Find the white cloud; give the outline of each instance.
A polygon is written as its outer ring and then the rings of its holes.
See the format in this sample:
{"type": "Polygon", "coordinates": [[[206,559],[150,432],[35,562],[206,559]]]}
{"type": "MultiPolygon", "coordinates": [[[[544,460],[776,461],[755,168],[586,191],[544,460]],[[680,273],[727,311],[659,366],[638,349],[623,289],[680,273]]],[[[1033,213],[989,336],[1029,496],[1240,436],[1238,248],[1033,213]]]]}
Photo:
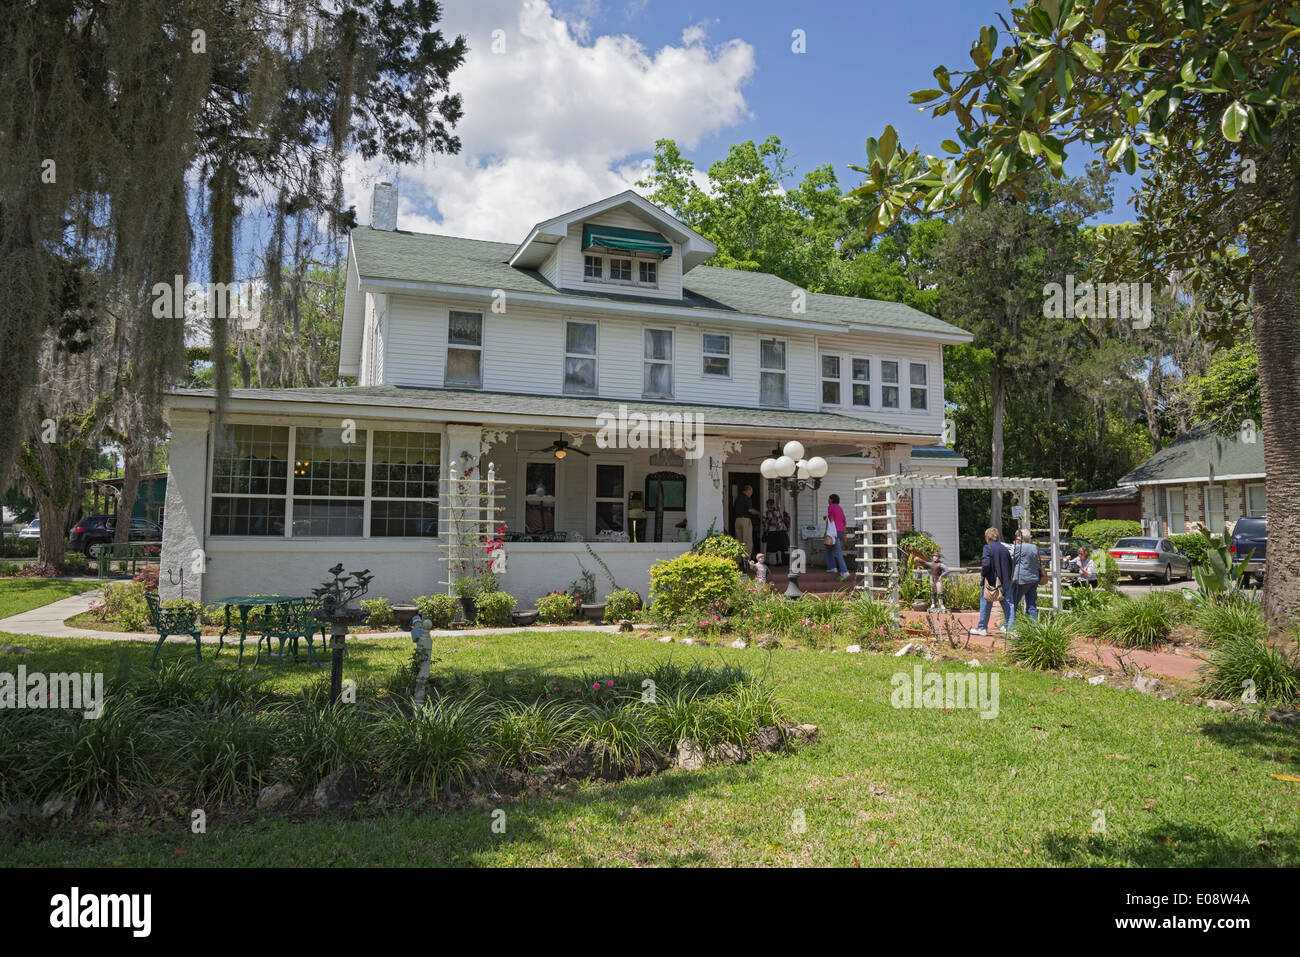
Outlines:
{"type": "Polygon", "coordinates": [[[470,49],[464,65],[452,77],[453,88],[463,96],[465,115],[456,130],[463,144],[460,155],[432,157],[424,166],[387,170],[352,168],[348,185],[362,221],[369,221],[369,186],[377,177],[397,182],[401,196],[399,224],[402,228],[505,241],[519,241],[534,223],[627,188],[643,175],[644,161],[657,138],[672,138],[690,150],[705,136],[738,124],[750,116],[742,90],[754,73],[754,48],[739,39],[710,44],[704,23],[684,28],[681,45],[668,45],[652,52],[627,35],[604,35],[584,41],[595,6],[581,6],[571,22],[540,0],[487,0],[454,10],[448,4],[444,33],[466,35],[470,49]],[[503,30],[504,52],[493,53],[494,30],[503,30]]]}

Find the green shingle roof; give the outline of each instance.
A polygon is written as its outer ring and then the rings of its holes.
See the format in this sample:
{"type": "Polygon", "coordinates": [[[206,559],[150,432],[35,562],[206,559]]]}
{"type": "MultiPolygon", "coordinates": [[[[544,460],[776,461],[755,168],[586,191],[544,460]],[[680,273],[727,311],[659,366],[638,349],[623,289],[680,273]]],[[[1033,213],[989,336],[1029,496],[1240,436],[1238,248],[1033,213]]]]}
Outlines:
{"type": "Polygon", "coordinates": [[[704,266],[693,267],[683,277],[684,295],[681,301],[586,290],[559,290],[535,271],[515,268],[507,262],[517,247],[510,244],[437,235],[359,227],[350,234],[359,272],[367,280],[434,283],[521,292],[567,298],[643,303],[656,306],[716,310],[760,317],[838,325],[862,324],[912,331],[967,336],[963,330],[901,303],[808,292],[805,314],[791,314],[792,293],[797,286],[771,274],[704,266]]]}
{"type": "MultiPolygon", "coordinates": [[[[722,425],[778,429],[800,429],[870,434],[927,436],[934,434],[910,427],[884,424],[852,416],[833,413],[733,407],[679,403],[562,396],[545,396],[472,390],[430,389],[385,385],[282,389],[231,389],[230,399],[285,402],[327,402],[348,405],[374,405],[455,413],[472,417],[474,413],[589,419],[594,423],[598,414],[617,414],[621,405],[630,412],[701,414],[706,431],[722,425]]],[[[177,389],[169,394],[178,397],[216,398],[214,390],[177,389]]]]}
{"type": "Polygon", "coordinates": [[[1208,478],[1211,467],[1216,478],[1233,475],[1263,475],[1265,471],[1262,436],[1253,444],[1217,435],[1206,428],[1197,428],[1184,434],[1120,479],[1119,485],[1131,485],[1180,479],[1203,480],[1208,478]]]}

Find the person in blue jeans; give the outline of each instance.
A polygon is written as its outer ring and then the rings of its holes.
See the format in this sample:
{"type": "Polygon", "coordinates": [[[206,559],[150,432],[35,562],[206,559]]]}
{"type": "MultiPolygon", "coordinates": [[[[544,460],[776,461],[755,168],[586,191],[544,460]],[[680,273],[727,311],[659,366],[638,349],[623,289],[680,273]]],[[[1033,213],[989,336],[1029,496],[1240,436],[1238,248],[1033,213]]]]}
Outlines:
{"type": "Polygon", "coordinates": [[[826,562],[828,571],[834,571],[838,569],[841,582],[849,577],[848,569],[842,550],[842,544],[846,531],[847,526],[846,517],[840,504],[840,497],[836,494],[830,494],[826,518],[827,531],[834,530],[834,543],[826,546],[826,562]]]}
{"type": "MultiPolygon", "coordinates": [[[[1006,596],[1010,592],[1012,580],[1010,552],[1000,540],[1000,532],[995,528],[989,527],[985,533],[986,544],[982,552],[981,573],[980,617],[977,627],[970,632],[974,635],[986,635],[993,604],[985,595],[987,589],[1001,587],[1003,596],[998,603],[1001,607],[1005,621],[1010,621],[1010,607],[1006,596]]],[[[1001,630],[1007,630],[1005,624],[1001,630]]]]}
{"type": "Polygon", "coordinates": [[[1011,550],[1012,575],[1011,606],[1007,622],[1008,629],[1014,627],[1015,618],[1022,598],[1025,606],[1025,613],[1034,619],[1038,619],[1037,600],[1037,593],[1040,577],[1040,564],[1038,547],[1030,540],[1030,536],[1025,531],[1017,531],[1014,544],[1011,550]]]}

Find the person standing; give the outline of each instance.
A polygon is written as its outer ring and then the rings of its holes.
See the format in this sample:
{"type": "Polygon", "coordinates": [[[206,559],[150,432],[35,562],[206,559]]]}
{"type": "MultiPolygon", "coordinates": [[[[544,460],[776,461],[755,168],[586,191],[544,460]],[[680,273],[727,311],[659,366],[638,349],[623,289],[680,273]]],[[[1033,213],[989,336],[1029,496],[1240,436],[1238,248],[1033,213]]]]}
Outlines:
{"type": "MultiPolygon", "coordinates": [[[[995,528],[989,527],[985,533],[985,545],[982,553],[981,564],[981,591],[979,620],[976,628],[970,632],[974,635],[986,636],[993,605],[998,604],[1003,614],[1004,622],[1010,619],[1009,603],[1006,596],[1011,586],[1012,577],[1010,552],[1000,540],[1000,532],[995,528]]],[[[1005,623],[1000,629],[1005,633],[1006,629],[1005,623]]]]}
{"type": "Polygon", "coordinates": [[[745,484],[733,504],[733,517],[736,537],[744,547],[744,551],[748,553],[754,548],[753,525],[754,518],[760,514],[754,506],[752,485],[745,484]]]}
{"type": "Polygon", "coordinates": [[[1037,600],[1037,591],[1041,576],[1041,567],[1038,548],[1023,531],[1017,531],[1011,552],[1012,574],[1012,589],[1010,599],[1010,613],[1007,619],[1007,627],[1012,629],[1021,599],[1024,599],[1025,613],[1034,619],[1038,619],[1037,600]]]}
{"type": "Polygon", "coordinates": [[[839,503],[840,499],[836,493],[829,496],[826,518],[826,562],[828,571],[838,570],[841,582],[850,576],[842,550],[842,545],[847,527],[846,517],[839,503]]]}
{"type": "Polygon", "coordinates": [[[784,565],[783,556],[789,549],[789,531],[790,517],[783,509],[779,507],[774,499],[769,498],[766,502],[766,508],[763,521],[764,543],[765,550],[771,557],[774,565],[784,565]]]}

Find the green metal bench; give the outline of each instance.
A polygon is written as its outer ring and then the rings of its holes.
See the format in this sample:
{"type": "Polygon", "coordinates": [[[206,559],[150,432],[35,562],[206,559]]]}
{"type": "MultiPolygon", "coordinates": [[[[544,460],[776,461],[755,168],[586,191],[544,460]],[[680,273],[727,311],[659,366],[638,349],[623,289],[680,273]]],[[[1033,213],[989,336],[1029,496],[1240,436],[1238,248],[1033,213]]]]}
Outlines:
{"type": "Polygon", "coordinates": [[[159,636],[150,663],[150,670],[154,667],[163,644],[170,635],[188,635],[193,638],[196,648],[196,658],[201,662],[201,628],[199,622],[199,613],[196,609],[188,607],[164,608],[156,593],[146,592],[145,599],[154,627],[159,636]]]}
{"type": "Polygon", "coordinates": [[[97,560],[98,578],[102,580],[111,576],[113,561],[125,562],[128,566],[127,576],[134,576],[139,566],[146,564],[149,558],[148,551],[149,547],[157,547],[160,543],[146,542],[112,542],[91,546],[97,560]]]}

